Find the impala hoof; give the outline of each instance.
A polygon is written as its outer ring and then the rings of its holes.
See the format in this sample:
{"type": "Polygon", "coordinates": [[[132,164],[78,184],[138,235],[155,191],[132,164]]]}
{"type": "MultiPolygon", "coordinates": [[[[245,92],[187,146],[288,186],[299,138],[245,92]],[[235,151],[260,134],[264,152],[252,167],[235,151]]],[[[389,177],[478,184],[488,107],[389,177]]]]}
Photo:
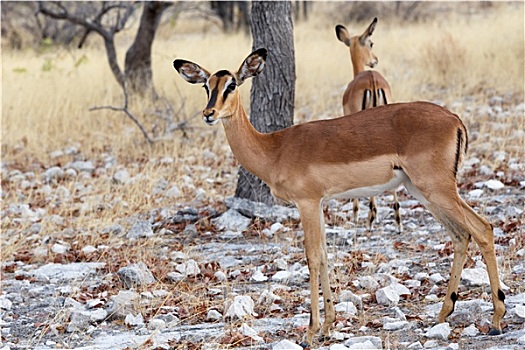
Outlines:
{"type": "Polygon", "coordinates": [[[488,335],[492,336],[501,335],[502,333],[502,331],[494,328],[491,328],[488,334],[488,335]]]}
{"type": "Polygon", "coordinates": [[[319,338],[319,342],[324,343],[329,341],[330,340],[330,336],[328,335],[320,335],[319,338]]]}

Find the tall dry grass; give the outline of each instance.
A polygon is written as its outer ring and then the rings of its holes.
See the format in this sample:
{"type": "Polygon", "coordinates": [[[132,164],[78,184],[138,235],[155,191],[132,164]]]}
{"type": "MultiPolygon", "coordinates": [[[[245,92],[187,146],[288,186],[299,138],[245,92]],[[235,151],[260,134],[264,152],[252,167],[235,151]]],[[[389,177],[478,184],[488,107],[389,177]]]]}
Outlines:
{"type": "MultiPolygon", "coordinates": [[[[93,106],[122,104],[121,92],[108,67],[104,52],[94,39],[88,49],[67,51],[59,48],[42,53],[2,51],[2,161],[9,163],[11,169],[40,172],[53,165],[64,165],[72,157],[50,158],[50,152],[74,146],[81,150],[79,157],[101,163],[108,157],[115,157],[119,166],[129,168],[131,175],[142,174],[140,180],[124,188],[116,188],[96,178],[90,180],[98,195],[115,195],[127,205],[115,205],[98,215],[96,220],[86,213],[85,219],[74,221],[77,227],[94,227],[137,212],[145,212],[152,207],[167,204],[147,195],[157,179],[164,178],[171,184],[179,184],[184,176],[193,177],[196,187],[202,187],[210,197],[218,198],[233,193],[236,170],[235,163],[220,127],[211,128],[204,125],[198,116],[206,101],[203,89],[188,84],[177,75],[172,66],[173,58],[185,58],[196,62],[212,71],[225,68],[236,69],[251,49],[251,38],[242,34],[225,34],[202,19],[182,19],[175,24],[162,27],[153,47],[154,81],[158,92],[174,106],[176,120],[189,119],[188,137],[184,138],[180,132],[175,132],[170,139],[148,146],[133,123],[121,113],[108,111],[88,111],[93,106]],[[219,186],[205,178],[210,174],[198,172],[203,167],[212,167],[219,186]],[[161,165],[151,161],[168,156],[174,158],[174,163],[161,165]],[[206,160],[201,156],[206,149],[218,155],[216,160],[206,160]]],[[[391,84],[395,100],[402,101],[438,99],[450,104],[468,97],[476,103],[485,103],[490,89],[492,94],[513,93],[523,100],[524,55],[522,3],[505,3],[472,15],[448,15],[432,21],[408,24],[380,18],[373,39],[375,43],[374,50],[380,61],[378,68],[391,84]]],[[[334,27],[343,20],[329,8],[334,4],[314,3],[316,16],[295,26],[296,72],[296,122],[341,116],[341,98],[346,85],[353,78],[348,49],[336,39],[334,27]]],[[[140,101],[131,107],[146,127],[151,127],[155,117],[147,111],[153,107],[140,101]]],[[[16,191],[7,193],[3,204],[38,201],[37,191],[21,196],[16,191]]],[[[524,157],[518,150],[523,145],[501,141],[494,145],[499,150],[512,150],[513,156],[524,157]]],[[[121,61],[134,33],[128,32],[119,39],[119,56],[121,61]]],[[[344,23],[352,33],[361,33],[367,23],[344,23]]],[[[523,130],[523,115],[509,115],[510,121],[523,130]]],[[[249,81],[241,89],[245,103],[249,110],[249,81]]],[[[58,206],[52,213],[68,215],[70,209],[58,206]]],[[[193,199],[194,193],[184,193],[181,202],[193,199]]],[[[477,116],[467,116],[467,122],[475,123],[477,116]]]]}

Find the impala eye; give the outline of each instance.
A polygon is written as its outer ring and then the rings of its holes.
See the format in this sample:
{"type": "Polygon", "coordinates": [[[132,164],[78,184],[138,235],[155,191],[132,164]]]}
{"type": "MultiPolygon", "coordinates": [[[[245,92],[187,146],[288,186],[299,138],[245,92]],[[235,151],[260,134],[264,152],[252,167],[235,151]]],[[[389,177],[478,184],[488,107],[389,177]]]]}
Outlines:
{"type": "Polygon", "coordinates": [[[235,82],[233,82],[229,84],[227,88],[228,91],[231,92],[234,90],[235,90],[236,86],[237,86],[235,82]]]}

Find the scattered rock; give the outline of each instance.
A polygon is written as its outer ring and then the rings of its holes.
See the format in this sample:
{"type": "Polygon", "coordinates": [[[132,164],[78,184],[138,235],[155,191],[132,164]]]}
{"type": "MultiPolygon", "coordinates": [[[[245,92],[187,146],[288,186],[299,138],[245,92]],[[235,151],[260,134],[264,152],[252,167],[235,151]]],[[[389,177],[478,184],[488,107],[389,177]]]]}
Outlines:
{"type": "Polygon", "coordinates": [[[201,271],[196,261],[192,259],[189,260],[181,264],[176,265],[176,270],[180,273],[185,276],[193,276],[197,275],[201,273],[201,271]]]}
{"type": "Polygon", "coordinates": [[[358,344],[365,344],[370,343],[369,347],[364,349],[382,349],[383,347],[382,340],[380,337],[372,336],[361,336],[359,337],[353,337],[349,339],[344,342],[344,345],[350,348],[355,345],[358,344]]]}
{"type": "Polygon", "coordinates": [[[151,223],[148,221],[141,220],[134,223],[131,228],[128,232],[126,236],[126,237],[131,239],[142,238],[152,237],[154,235],[151,223]]]}
{"type": "Polygon", "coordinates": [[[489,285],[489,278],[486,269],[482,268],[467,268],[462,270],[461,278],[462,282],[466,285],[470,287],[477,287],[482,286],[489,285]]]}
{"type": "Polygon", "coordinates": [[[125,169],[121,169],[123,170],[118,170],[113,176],[113,182],[117,184],[128,184],[131,180],[131,178],[129,172],[125,169]]]}
{"type": "Polygon", "coordinates": [[[242,231],[246,230],[249,226],[252,220],[248,218],[239,213],[238,210],[230,209],[219,217],[211,220],[212,224],[215,224],[219,230],[242,231]]]}
{"type": "Polygon", "coordinates": [[[272,350],[305,350],[301,346],[288,340],[284,339],[279,342],[272,347],[272,350]]]}
{"type": "Polygon", "coordinates": [[[140,297],[138,293],[131,291],[124,291],[120,290],[118,294],[110,297],[109,306],[107,310],[108,314],[110,318],[125,318],[129,314],[138,314],[139,303],[140,297]]]}
{"type": "Polygon", "coordinates": [[[131,313],[130,313],[126,315],[124,322],[127,326],[137,327],[144,326],[144,319],[142,315],[143,314],[138,313],[136,316],[131,313]]]}
{"type": "Polygon", "coordinates": [[[390,306],[394,306],[397,305],[400,299],[399,295],[395,289],[390,285],[389,286],[379,289],[376,292],[376,299],[379,304],[390,306]]]}
{"type": "Polygon", "coordinates": [[[39,280],[45,281],[54,280],[61,281],[82,279],[91,274],[95,274],[97,270],[104,267],[106,263],[80,263],[58,264],[51,263],[51,264],[44,265],[32,272],[32,275],[39,280]]]}
{"type": "Polygon", "coordinates": [[[155,278],[144,262],[138,262],[140,263],[130,265],[122,268],[118,270],[117,274],[125,286],[128,289],[142,286],[156,282],[155,278]]]}
{"type": "Polygon", "coordinates": [[[225,201],[226,206],[231,209],[234,209],[246,216],[250,218],[262,218],[271,221],[284,222],[292,220],[296,221],[300,219],[298,209],[279,206],[271,206],[258,202],[254,202],[249,200],[236,197],[228,197],[225,201]]]}
{"type": "Polygon", "coordinates": [[[501,181],[497,180],[489,180],[485,182],[484,181],[483,185],[488,188],[492,190],[499,190],[505,187],[505,186],[501,181]]]}
{"type": "Polygon", "coordinates": [[[383,329],[390,331],[394,331],[402,329],[403,329],[410,323],[407,321],[397,321],[393,322],[388,322],[383,325],[383,329]]]}
{"type": "Polygon", "coordinates": [[[245,323],[244,322],[240,328],[239,327],[239,332],[244,335],[250,338],[256,342],[257,343],[264,343],[264,339],[257,334],[257,331],[250,327],[245,323]]]}
{"type": "Polygon", "coordinates": [[[462,333],[462,336],[473,337],[477,336],[479,333],[479,331],[477,327],[473,324],[471,324],[471,325],[465,328],[462,333]]]}
{"type": "Polygon", "coordinates": [[[234,298],[233,302],[225,308],[227,311],[225,315],[226,318],[235,319],[243,319],[246,317],[250,317],[258,315],[254,311],[254,303],[250,296],[239,295],[234,298]]]}
{"type": "Polygon", "coordinates": [[[222,319],[222,314],[216,310],[212,309],[210,309],[207,314],[206,319],[207,321],[211,321],[213,322],[218,321],[222,319]]]}
{"type": "Polygon", "coordinates": [[[429,329],[425,334],[426,337],[434,339],[447,340],[451,332],[450,328],[449,323],[445,322],[446,323],[441,323],[434,326],[429,329]]]}
{"type": "Polygon", "coordinates": [[[357,313],[357,309],[355,305],[351,302],[341,302],[335,305],[335,311],[337,312],[341,312],[347,314],[356,315],[357,313]]]}

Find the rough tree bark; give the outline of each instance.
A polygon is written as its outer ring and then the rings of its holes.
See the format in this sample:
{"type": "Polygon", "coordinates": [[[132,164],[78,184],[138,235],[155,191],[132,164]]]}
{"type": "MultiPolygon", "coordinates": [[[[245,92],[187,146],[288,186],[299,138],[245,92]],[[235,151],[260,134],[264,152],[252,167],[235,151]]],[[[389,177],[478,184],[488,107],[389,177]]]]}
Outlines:
{"type": "Polygon", "coordinates": [[[129,89],[133,92],[137,92],[143,94],[151,94],[152,99],[156,99],[157,97],[153,84],[151,62],[151,49],[155,34],[164,10],[168,8],[171,4],[167,2],[159,2],[152,1],[145,2],[141,18],[140,25],[133,43],[126,53],[125,60],[125,74],[129,89]]]}
{"type": "MultiPolygon", "coordinates": [[[[252,5],[251,18],[251,27],[253,39],[253,50],[264,47],[268,50],[267,61],[263,73],[253,80],[251,91],[251,104],[250,121],[258,131],[266,133],[276,131],[291,126],[293,122],[293,118],[296,75],[293,36],[293,29],[291,5],[289,1],[254,1],[252,5]]],[[[274,200],[267,185],[242,167],[239,170],[239,176],[235,196],[274,205],[274,200]]]]}

